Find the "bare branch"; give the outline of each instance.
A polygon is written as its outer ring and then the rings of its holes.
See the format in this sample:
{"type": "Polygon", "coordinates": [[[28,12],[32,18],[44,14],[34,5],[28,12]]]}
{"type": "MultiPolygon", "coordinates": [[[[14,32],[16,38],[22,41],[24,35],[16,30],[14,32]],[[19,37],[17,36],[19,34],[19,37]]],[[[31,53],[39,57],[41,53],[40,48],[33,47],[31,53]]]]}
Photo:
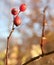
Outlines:
{"type": "Polygon", "coordinates": [[[42,54],[36,57],[32,58],[28,61],[21,65],[26,65],[31,62],[35,60],[41,58],[39,57],[43,57],[50,54],[54,53],[54,51],[48,53],[44,53],[43,44],[45,44],[44,40],[45,38],[44,39],[45,35],[45,13],[48,7],[49,6],[46,6],[43,11],[43,21],[42,24],[43,24],[42,28],[43,26],[42,30],[42,34],[40,46],[41,46],[42,54]]]}
{"type": "Polygon", "coordinates": [[[50,52],[43,54],[38,55],[40,56],[34,57],[32,58],[23,64],[21,65],[26,65],[31,62],[40,58],[40,57],[44,58],[42,57],[52,54],[54,54],[54,51],[50,52]]]}
{"type": "Polygon", "coordinates": [[[43,17],[42,28],[42,34],[40,46],[41,46],[42,54],[44,53],[43,44],[46,44],[44,43],[45,31],[45,13],[48,7],[49,6],[46,6],[43,11],[43,17]]]}

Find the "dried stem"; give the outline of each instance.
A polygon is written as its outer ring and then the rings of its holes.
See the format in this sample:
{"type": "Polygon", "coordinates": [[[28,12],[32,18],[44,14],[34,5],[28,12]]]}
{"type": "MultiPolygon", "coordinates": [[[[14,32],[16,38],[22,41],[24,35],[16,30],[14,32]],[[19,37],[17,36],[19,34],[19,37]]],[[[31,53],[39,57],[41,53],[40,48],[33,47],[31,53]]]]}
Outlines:
{"type": "Polygon", "coordinates": [[[12,28],[12,29],[8,37],[7,38],[7,43],[6,54],[6,63],[4,64],[8,65],[8,57],[9,45],[9,40],[14,30],[14,22],[12,28]]]}

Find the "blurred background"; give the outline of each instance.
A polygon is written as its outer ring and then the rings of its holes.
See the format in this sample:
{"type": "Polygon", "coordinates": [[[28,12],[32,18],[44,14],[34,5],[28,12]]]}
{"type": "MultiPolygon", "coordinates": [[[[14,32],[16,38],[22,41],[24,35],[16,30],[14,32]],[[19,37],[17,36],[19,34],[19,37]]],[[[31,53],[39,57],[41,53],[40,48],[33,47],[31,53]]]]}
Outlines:
{"type": "MultiPolygon", "coordinates": [[[[27,6],[27,8],[25,12],[19,14],[19,16],[20,16],[22,20],[22,24],[18,27],[16,28],[11,37],[9,43],[9,47],[10,47],[9,51],[9,55],[8,64],[11,65],[20,65],[22,64],[31,58],[37,56],[43,52],[41,52],[40,43],[42,33],[42,29],[43,11],[45,7],[45,6],[49,6],[48,7],[46,11],[46,24],[48,25],[45,25],[45,31],[46,41],[47,41],[44,47],[45,51],[46,52],[44,53],[49,52],[54,50],[54,0],[0,0],[0,65],[4,65],[5,59],[5,55],[7,40],[7,38],[10,32],[12,27],[13,17],[11,13],[11,9],[15,7],[15,8],[19,9],[19,6],[23,3],[25,3],[27,6]]],[[[28,64],[29,65],[54,65],[54,54],[50,54],[52,55],[49,55],[36,61],[36,60],[28,64]]]]}

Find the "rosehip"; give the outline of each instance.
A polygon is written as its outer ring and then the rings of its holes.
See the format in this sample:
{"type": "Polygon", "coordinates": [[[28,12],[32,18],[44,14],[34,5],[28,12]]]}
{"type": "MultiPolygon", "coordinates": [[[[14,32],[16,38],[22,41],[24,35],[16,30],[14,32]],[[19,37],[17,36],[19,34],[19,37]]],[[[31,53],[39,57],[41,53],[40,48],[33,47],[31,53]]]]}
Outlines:
{"type": "Polygon", "coordinates": [[[26,4],[21,4],[20,7],[20,11],[24,12],[26,9],[26,4]]]}
{"type": "Polygon", "coordinates": [[[17,9],[15,8],[14,7],[11,11],[11,12],[13,15],[17,15],[18,13],[17,9]]]}
{"type": "Polygon", "coordinates": [[[21,18],[18,16],[17,15],[14,19],[14,21],[13,21],[16,26],[20,25],[21,23],[21,18]]]}

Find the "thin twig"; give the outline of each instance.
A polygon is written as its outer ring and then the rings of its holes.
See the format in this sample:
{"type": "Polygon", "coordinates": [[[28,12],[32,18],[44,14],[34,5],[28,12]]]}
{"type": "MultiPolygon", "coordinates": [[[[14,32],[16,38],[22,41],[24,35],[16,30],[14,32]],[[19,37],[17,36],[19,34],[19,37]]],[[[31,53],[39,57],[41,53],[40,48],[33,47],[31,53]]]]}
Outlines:
{"type": "MultiPolygon", "coordinates": [[[[46,6],[43,11],[43,23],[42,34],[40,46],[41,46],[42,54],[36,57],[32,58],[28,61],[23,64],[24,65],[25,65],[33,61],[34,60],[40,58],[38,57],[42,57],[51,53],[52,52],[44,54],[43,47],[43,40],[44,42],[43,37],[45,37],[45,16],[46,8],[47,10],[48,6],[46,6]]],[[[53,53],[54,53],[54,52],[53,51],[53,53]]]]}
{"type": "Polygon", "coordinates": [[[6,54],[6,65],[8,65],[8,57],[9,45],[9,40],[14,30],[14,22],[12,28],[12,29],[8,37],[7,38],[7,43],[6,54]]]}
{"type": "Polygon", "coordinates": [[[45,15],[46,9],[49,7],[46,6],[43,11],[43,20],[42,25],[43,23],[42,27],[43,26],[42,30],[42,34],[40,46],[41,46],[42,54],[44,54],[43,47],[43,41],[44,41],[43,37],[45,37],[45,15]]]}
{"type": "Polygon", "coordinates": [[[46,55],[54,54],[54,51],[50,52],[43,54],[38,55],[40,56],[34,57],[32,58],[23,64],[21,65],[26,65],[31,62],[35,60],[40,58],[41,57],[48,56],[46,55]]]}

